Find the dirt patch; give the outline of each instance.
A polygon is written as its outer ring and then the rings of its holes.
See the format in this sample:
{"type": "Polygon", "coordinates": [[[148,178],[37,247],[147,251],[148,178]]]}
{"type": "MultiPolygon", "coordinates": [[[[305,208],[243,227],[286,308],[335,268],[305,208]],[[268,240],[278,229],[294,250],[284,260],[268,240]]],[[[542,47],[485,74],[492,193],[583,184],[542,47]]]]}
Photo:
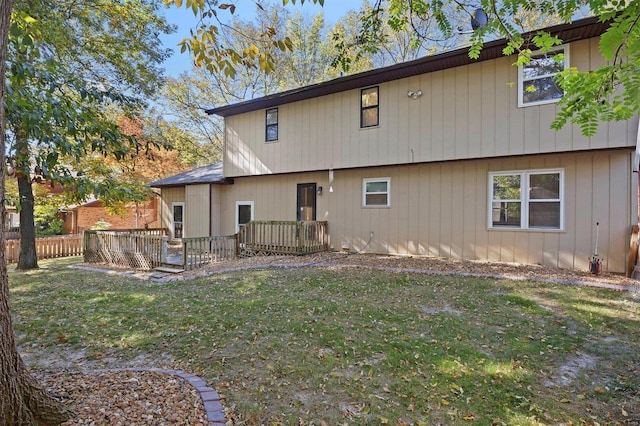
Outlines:
{"type": "Polygon", "coordinates": [[[593,370],[597,364],[597,358],[594,356],[584,352],[577,352],[574,356],[570,358],[562,365],[557,369],[553,379],[547,380],[545,382],[545,386],[550,387],[555,387],[559,386],[564,387],[571,385],[583,372],[593,370]]]}
{"type": "Polygon", "coordinates": [[[461,316],[462,312],[448,305],[443,305],[445,306],[437,307],[421,306],[421,312],[428,315],[433,315],[443,313],[449,314],[455,316],[461,316]]]}

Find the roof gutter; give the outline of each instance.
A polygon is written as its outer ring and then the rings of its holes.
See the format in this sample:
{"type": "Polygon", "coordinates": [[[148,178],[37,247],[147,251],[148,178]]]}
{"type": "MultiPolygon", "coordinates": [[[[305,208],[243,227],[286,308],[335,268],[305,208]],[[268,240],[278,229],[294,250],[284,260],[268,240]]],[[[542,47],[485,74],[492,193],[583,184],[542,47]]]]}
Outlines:
{"type": "MultiPolygon", "coordinates": [[[[205,110],[206,114],[227,117],[299,101],[333,94],[357,88],[365,87],[414,76],[498,58],[503,56],[502,50],[507,46],[506,38],[485,43],[478,59],[474,60],[468,57],[468,47],[421,58],[411,61],[350,75],[319,83],[233,104],[205,110]]],[[[560,38],[566,43],[598,36],[605,32],[609,25],[598,21],[598,17],[592,17],[570,23],[557,25],[543,29],[551,34],[560,38]]],[[[536,30],[522,35],[526,39],[530,39],[541,30],[536,30]]]]}

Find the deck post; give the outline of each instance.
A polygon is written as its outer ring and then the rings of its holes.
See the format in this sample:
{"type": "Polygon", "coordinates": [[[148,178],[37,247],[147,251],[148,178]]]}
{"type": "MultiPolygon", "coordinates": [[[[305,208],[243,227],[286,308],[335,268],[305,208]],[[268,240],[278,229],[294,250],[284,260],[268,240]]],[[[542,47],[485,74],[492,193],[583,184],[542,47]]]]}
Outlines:
{"type": "Polygon", "coordinates": [[[167,263],[168,253],[168,236],[164,236],[162,239],[161,246],[161,263],[167,263]]]}

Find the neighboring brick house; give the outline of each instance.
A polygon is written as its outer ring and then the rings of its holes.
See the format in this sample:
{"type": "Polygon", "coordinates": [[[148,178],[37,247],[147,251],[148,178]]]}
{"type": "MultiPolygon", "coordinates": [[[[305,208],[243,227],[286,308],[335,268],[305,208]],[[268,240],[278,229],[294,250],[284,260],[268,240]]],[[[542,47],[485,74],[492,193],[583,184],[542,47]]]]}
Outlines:
{"type": "Polygon", "coordinates": [[[92,200],[80,205],[62,211],[61,215],[64,222],[64,234],[73,234],[80,233],[86,230],[94,228],[99,221],[104,221],[110,224],[110,229],[150,228],[159,227],[158,206],[158,200],[156,196],[153,199],[143,204],[133,205],[127,208],[127,212],[126,216],[110,215],[100,200],[92,200]]]}

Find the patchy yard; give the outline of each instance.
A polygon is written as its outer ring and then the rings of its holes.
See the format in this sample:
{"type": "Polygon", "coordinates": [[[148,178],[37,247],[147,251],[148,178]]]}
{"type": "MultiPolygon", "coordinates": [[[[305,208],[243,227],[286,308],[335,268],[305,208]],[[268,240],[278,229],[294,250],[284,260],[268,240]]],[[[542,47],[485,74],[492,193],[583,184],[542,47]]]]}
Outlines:
{"type": "Polygon", "coordinates": [[[344,267],[275,268],[222,272],[181,282],[155,282],[66,268],[65,261],[48,261],[40,271],[10,274],[11,299],[21,351],[31,367],[52,378],[53,371],[101,368],[158,367],[189,371],[202,377],[223,396],[230,424],[348,424],[432,425],[437,424],[585,424],[640,425],[640,300],[635,293],[571,285],[454,275],[430,275],[417,272],[344,267]]]}

